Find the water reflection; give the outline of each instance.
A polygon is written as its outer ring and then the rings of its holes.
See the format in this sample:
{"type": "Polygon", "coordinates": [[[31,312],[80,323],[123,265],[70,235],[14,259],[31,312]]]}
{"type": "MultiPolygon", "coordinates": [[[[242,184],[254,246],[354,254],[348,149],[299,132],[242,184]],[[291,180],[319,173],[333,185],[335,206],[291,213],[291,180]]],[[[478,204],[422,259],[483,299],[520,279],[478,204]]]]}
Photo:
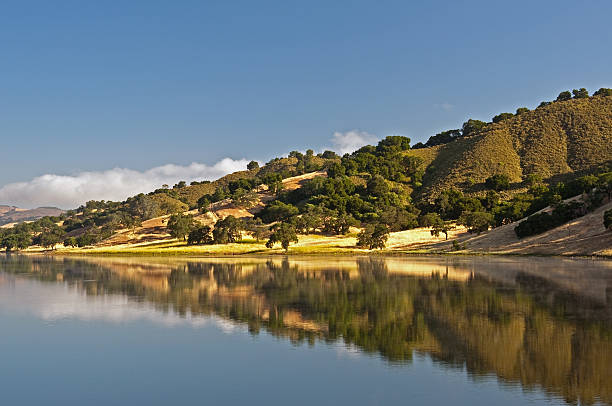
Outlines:
{"type": "Polygon", "coordinates": [[[410,363],[416,353],[428,355],[445,368],[465,368],[476,379],[493,375],[508,385],[520,384],[524,389],[542,389],[571,403],[612,403],[612,266],[611,262],[561,259],[447,258],[258,258],[182,260],[177,259],[63,258],[9,256],[0,258],[0,284],[14,284],[26,276],[50,283],[57,291],[42,287],[41,292],[30,295],[41,299],[29,305],[47,320],[63,317],[125,322],[139,317],[171,325],[182,322],[197,324],[212,319],[229,329],[244,325],[254,336],[262,330],[295,343],[342,342],[350,348],[379,355],[393,363],[410,363]]]}

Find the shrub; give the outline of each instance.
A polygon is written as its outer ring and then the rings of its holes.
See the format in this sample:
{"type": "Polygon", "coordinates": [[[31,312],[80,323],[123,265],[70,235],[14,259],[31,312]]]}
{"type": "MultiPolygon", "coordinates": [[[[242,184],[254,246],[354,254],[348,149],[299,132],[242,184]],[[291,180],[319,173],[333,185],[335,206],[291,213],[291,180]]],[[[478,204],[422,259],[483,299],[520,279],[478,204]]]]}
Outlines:
{"type": "Polygon", "coordinates": [[[487,187],[496,191],[507,190],[510,186],[510,180],[508,175],[502,174],[496,174],[484,180],[487,187]]]}
{"type": "Polygon", "coordinates": [[[531,111],[528,108],[524,107],[519,107],[521,108],[517,108],[516,113],[517,116],[528,112],[531,111]]]}
{"type": "Polygon", "coordinates": [[[492,121],[494,122],[492,123],[498,123],[500,122],[511,118],[515,116],[511,113],[501,113],[493,117],[492,121]]]}
{"type": "Polygon", "coordinates": [[[612,89],[608,88],[600,88],[600,89],[596,91],[593,95],[594,96],[612,96],[612,89]]]}

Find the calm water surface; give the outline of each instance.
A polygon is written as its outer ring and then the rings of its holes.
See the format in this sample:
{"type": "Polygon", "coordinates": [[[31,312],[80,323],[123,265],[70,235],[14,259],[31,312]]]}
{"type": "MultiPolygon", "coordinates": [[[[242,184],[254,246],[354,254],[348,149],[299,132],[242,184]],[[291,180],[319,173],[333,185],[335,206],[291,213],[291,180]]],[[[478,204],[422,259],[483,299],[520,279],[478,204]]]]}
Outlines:
{"type": "Polygon", "coordinates": [[[529,258],[247,258],[233,259],[55,258],[0,255],[0,405],[184,405],[260,404],[273,405],[367,405],[418,404],[429,405],[612,404],[612,261],[529,258]]]}

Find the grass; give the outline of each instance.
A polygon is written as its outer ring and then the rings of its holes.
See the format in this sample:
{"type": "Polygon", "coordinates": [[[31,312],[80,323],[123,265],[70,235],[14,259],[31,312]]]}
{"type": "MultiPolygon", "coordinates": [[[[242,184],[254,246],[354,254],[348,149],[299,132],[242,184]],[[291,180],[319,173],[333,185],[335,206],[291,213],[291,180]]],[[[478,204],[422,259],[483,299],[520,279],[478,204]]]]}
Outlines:
{"type": "MultiPolygon", "coordinates": [[[[226,244],[200,245],[189,245],[185,242],[174,239],[145,243],[86,248],[59,248],[53,254],[64,255],[129,255],[158,256],[162,255],[173,256],[222,256],[245,255],[282,255],[286,254],[305,255],[321,254],[326,255],[349,254],[367,254],[371,251],[355,248],[356,240],[354,233],[346,236],[299,235],[299,243],[291,245],[286,253],[278,244],[272,249],[267,248],[264,241],[258,241],[248,238],[236,243],[226,244]]],[[[381,252],[393,252],[390,250],[382,250],[381,252]]]]}
{"type": "Polygon", "coordinates": [[[451,187],[457,187],[468,192],[479,192],[485,179],[496,173],[507,174],[516,185],[512,193],[520,191],[520,182],[526,175],[536,173],[546,179],[559,175],[584,172],[608,161],[612,155],[612,97],[592,97],[587,99],[578,99],[555,103],[488,126],[482,133],[439,146],[408,151],[408,154],[419,156],[424,160],[425,174],[419,195],[427,197],[434,196],[451,187]]]}

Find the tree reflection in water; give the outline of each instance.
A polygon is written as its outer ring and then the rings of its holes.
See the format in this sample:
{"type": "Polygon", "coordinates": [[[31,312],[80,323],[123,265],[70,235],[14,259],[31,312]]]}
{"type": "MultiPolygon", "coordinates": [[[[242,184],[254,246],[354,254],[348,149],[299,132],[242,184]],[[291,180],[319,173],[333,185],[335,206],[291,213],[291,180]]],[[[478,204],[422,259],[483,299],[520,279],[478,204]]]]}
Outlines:
{"type": "Polygon", "coordinates": [[[604,297],[586,293],[590,289],[576,289],[556,281],[554,275],[527,270],[519,263],[506,262],[504,266],[513,271],[489,272],[486,261],[463,264],[443,259],[433,262],[421,261],[417,268],[410,259],[396,260],[390,269],[390,260],[382,258],[360,258],[337,261],[292,260],[287,258],[226,260],[158,260],[84,259],[8,256],[0,258],[0,270],[15,274],[32,274],[42,281],[66,283],[90,295],[118,294],[153,304],[160,312],[175,312],[180,315],[214,315],[248,325],[250,334],[258,334],[262,329],[272,335],[286,338],[297,344],[306,342],[312,345],[318,340],[332,342],[340,340],[365,352],[379,354],[392,363],[410,363],[414,354],[426,354],[443,366],[465,368],[475,379],[493,374],[503,382],[522,385],[526,389],[539,387],[572,403],[612,402],[612,302],[609,295],[612,276],[592,283],[603,283],[604,297]]]}

